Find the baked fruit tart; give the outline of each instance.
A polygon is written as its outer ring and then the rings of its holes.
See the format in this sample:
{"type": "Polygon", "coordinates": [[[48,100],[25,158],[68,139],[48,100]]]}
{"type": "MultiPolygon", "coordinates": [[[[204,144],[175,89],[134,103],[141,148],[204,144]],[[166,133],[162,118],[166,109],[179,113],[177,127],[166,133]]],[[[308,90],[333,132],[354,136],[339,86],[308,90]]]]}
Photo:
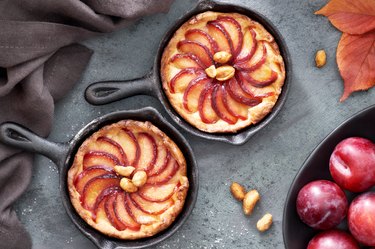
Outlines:
{"type": "Polygon", "coordinates": [[[149,122],[143,122],[131,120],[124,120],[117,123],[105,126],[96,132],[83,142],[75,156],[73,164],[68,173],[68,185],[71,202],[78,213],[89,225],[102,233],[115,238],[132,240],[151,236],[169,227],[182,210],[189,186],[188,178],[186,176],[186,162],[182,153],[175,143],[165,134],[149,122]]]}
{"type": "Polygon", "coordinates": [[[242,14],[234,13],[222,13],[208,11],[195,16],[186,22],[176,31],[163,52],[161,64],[161,76],[164,91],[174,109],[190,124],[203,131],[212,133],[235,132],[243,128],[261,121],[267,114],[271,112],[282,90],[285,78],[285,69],[284,62],[273,36],[259,23],[242,14]]]}

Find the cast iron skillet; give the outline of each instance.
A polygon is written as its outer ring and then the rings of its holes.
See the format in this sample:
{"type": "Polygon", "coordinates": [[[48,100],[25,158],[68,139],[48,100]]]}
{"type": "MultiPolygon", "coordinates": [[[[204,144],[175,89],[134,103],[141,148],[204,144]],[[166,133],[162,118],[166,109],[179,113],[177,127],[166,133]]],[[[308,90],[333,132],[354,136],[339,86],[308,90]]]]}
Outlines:
{"type": "Polygon", "coordinates": [[[105,104],[119,100],[128,97],[141,94],[153,96],[161,102],[167,112],[176,123],[188,132],[194,135],[211,140],[221,141],[237,145],[245,143],[248,139],[265,126],[278,114],[284,103],[289,89],[289,82],[291,78],[291,66],[289,53],[285,43],[281,35],[270,21],[262,15],[252,10],[235,5],[220,3],[204,0],[199,3],[196,7],[178,20],[168,31],[160,43],[153,67],[147,75],[141,78],[129,80],[111,81],[104,81],[91,84],[86,90],[85,96],[87,101],[92,104],[97,105],[105,104]],[[282,92],[272,112],[259,123],[243,129],[236,133],[207,133],[199,130],[191,125],[182,118],[179,115],[170,104],[163,90],[160,76],[161,60],[164,49],[175,32],[179,27],[193,16],[199,13],[210,10],[220,12],[235,12],[243,14],[260,23],[273,35],[278,45],[285,64],[286,76],[282,92]]]}
{"type": "MultiPolygon", "coordinates": [[[[344,139],[353,136],[360,136],[375,141],[375,131],[374,127],[375,121],[375,105],[374,105],[358,113],[343,123],[327,136],[316,148],[306,160],[294,179],[285,202],[283,220],[283,234],[285,246],[288,249],[295,249],[306,248],[309,241],[317,232],[317,231],[304,224],[299,218],[296,208],[296,201],[299,190],[306,184],[312,181],[321,179],[332,180],[329,170],[329,162],[330,156],[337,144],[344,139]]],[[[344,221],[338,226],[346,231],[347,227],[344,221]]],[[[347,192],[346,191],[349,202],[354,196],[354,194],[347,192]]]]}
{"type": "Polygon", "coordinates": [[[89,123],[74,136],[69,142],[63,143],[55,143],[44,139],[31,132],[31,131],[14,123],[3,123],[0,127],[0,142],[20,148],[25,150],[42,154],[51,159],[57,165],[60,176],[60,189],[63,203],[67,213],[73,222],[87,237],[93,241],[95,245],[102,249],[137,248],[142,248],[154,245],[171,236],[186,220],[192,211],[196,201],[198,192],[198,169],[194,155],[190,146],[183,136],[158,113],[155,109],[149,107],[133,111],[120,111],[111,113],[98,118],[89,123]],[[150,121],[164,132],[178,145],[185,157],[187,162],[187,174],[190,185],[183,210],[170,227],[153,237],[131,241],[120,240],[108,237],[98,232],[87,224],[76,212],[70,201],[67,184],[67,173],[73,161],[78,148],[86,138],[103,126],[119,121],[125,119],[131,119],[141,121],[150,121]]]}

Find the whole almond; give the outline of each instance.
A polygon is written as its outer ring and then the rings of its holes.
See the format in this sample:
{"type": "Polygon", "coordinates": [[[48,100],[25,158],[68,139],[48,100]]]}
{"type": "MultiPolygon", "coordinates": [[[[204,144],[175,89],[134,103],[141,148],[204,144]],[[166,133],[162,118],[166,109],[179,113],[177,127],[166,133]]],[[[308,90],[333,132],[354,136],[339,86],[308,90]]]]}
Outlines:
{"type": "Polygon", "coordinates": [[[146,182],[147,180],[147,175],[145,171],[137,171],[133,176],[132,181],[135,186],[139,187],[143,186],[146,182]]]}
{"type": "Polygon", "coordinates": [[[231,66],[227,65],[223,66],[222,66],[216,69],[217,73],[216,75],[216,79],[220,81],[224,81],[229,79],[233,77],[235,73],[235,69],[231,66]]]}
{"type": "Polygon", "coordinates": [[[216,52],[213,57],[213,58],[215,62],[223,64],[228,62],[231,58],[233,56],[229,53],[225,51],[219,51],[221,52],[216,52]]]}
{"type": "Polygon", "coordinates": [[[316,66],[319,68],[323,67],[326,63],[326,54],[324,50],[320,50],[318,51],[317,52],[315,58],[316,66]]]}
{"type": "Polygon", "coordinates": [[[206,74],[211,78],[215,78],[217,73],[217,71],[214,65],[211,65],[211,66],[205,69],[206,74]]]}
{"type": "Polygon", "coordinates": [[[137,186],[134,185],[130,179],[123,177],[120,181],[120,186],[125,192],[132,193],[137,191],[138,190],[137,186]]]}
{"type": "Polygon", "coordinates": [[[257,225],[257,229],[261,232],[263,232],[269,229],[273,222],[273,218],[271,214],[267,213],[259,220],[258,219],[257,225]]]}
{"type": "Polygon", "coordinates": [[[260,196],[257,190],[252,190],[247,193],[246,194],[243,200],[243,210],[246,215],[250,215],[252,212],[256,204],[260,199],[260,196]]]}
{"type": "Polygon", "coordinates": [[[131,166],[126,166],[116,165],[114,168],[115,172],[120,175],[125,177],[129,177],[133,172],[135,169],[135,167],[131,166]]]}
{"type": "Polygon", "coordinates": [[[230,187],[230,190],[234,198],[240,201],[242,201],[244,199],[246,192],[244,187],[236,182],[233,182],[230,187]]]}

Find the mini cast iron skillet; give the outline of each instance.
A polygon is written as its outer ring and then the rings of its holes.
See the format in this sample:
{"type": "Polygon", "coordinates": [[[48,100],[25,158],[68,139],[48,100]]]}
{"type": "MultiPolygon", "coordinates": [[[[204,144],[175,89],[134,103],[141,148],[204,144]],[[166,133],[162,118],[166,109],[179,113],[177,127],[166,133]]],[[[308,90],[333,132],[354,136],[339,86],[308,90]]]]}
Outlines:
{"type": "Polygon", "coordinates": [[[122,111],[114,112],[98,118],[89,123],[74,136],[69,142],[63,143],[54,143],[38,136],[29,130],[14,123],[3,123],[0,127],[0,141],[6,144],[14,146],[25,150],[42,154],[54,161],[58,168],[60,175],[60,189],[63,203],[67,213],[73,222],[87,237],[93,241],[95,245],[102,249],[137,248],[142,248],[157,244],[172,235],[186,220],[192,211],[196,201],[198,192],[198,168],[191,147],[182,135],[159,114],[155,109],[149,107],[133,111],[122,111]],[[185,157],[187,164],[187,175],[190,185],[183,210],[169,228],[151,237],[132,241],[130,240],[121,240],[105,236],[89,226],[76,212],[70,201],[67,183],[67,173],[74,159],[74,157],[80,145],[94,132],[106,125],[119,121],[125,119],[131,119],[141,121],[150,121],[169,136],[177,145],[181,150],[185,157]]]}
{"type": "Polygon", "coordinates": [[[91,84],[86,90],[86,100],[90,103],[96,105],[106,104],[128,97],[142,94],[152,96],[160,100],[166,111],[176,123],[188,132],[194,135],[211,140],[221,141],[237,145],[243,144],[253,135],[268,124],[278,114],[284,103],[289,89],[289,82],[291,78],[291,69],[290,56],[284,41],[281,35],[270,21],[260,14],[252,10],[243,7],[204,0],[199,3],[195,8],[179,19],[165,35],[161,42],[154,63],[154,65],[149,74],[141,78],[131,80],[111,81],[104,81],[91,84]],[[247,16],[263,25],[275,39],[278,45],[285,64],[286,76],[282,92],[278,100],[271,113],[260,122],[243,129],[236,133],[207,133],[199,130],[188,123],[177,113],[171,105],[162,88],[160,73],[162,54],[169,41],[179,27],[193,16],[206,11],[214,11],[227,13],[232,12],[236,12],[247,16]]]}
{"type": "MultiPolygon", "coordinates": [[[[374,105],[356,114],[343,123],[328,135],[314,150],[304,163],[294,179],[289,190],[284,207],[283,222],[283,235],[285,247],[287,249],[295,249],[306,248],[310,239],[320,231],[318,231],[313,229],[303,223],[298,216],[296,208],[296,202],[299,191],[304,185],[312,181],[323,179],[333,181],[329,171],[329,161],[331,154],[338,143],[346,138],[356,136],[363,137],[375,141],[375,131],[374,127],[375,119],[375,105],[374,105]]],[[[352,193],[346,192],[349,202],[356,195],[352,193]]],[[[344,221],[338,226],[347,231],[347,226],[344,221]]]]}

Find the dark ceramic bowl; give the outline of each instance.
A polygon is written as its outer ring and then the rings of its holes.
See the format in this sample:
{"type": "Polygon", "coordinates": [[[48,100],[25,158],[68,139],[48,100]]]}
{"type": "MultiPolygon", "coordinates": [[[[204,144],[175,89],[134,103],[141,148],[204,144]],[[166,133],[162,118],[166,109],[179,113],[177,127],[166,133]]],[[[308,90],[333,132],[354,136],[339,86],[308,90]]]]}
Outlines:
{"type": "MultiPolygon", "coordinates": [[[[302,166],[292,183],[285,203],[283,219],[283,235],[285,247],[288,249],[299,249],[306,248],[309,241],[318,231],[311,228],[302,222],[297,214],[296,205],[296,201],[299,190],[306,184],[312,181],[321,179],[332,180],[329,170],[329,162],[330,156],[337,144],[345,138],[356,136],[363,137],[375,141],[375,105],[374,105],[358,113],[343,123],[326,137],[316,148],[307,159],[302,166]]],[[[338,227],[346,230],[347,228],[346,223],[344,220],[338,227]]],[[[356,195],[346,192],[349,201],[356,195]]]]}
{"type": "Polygon", "coordinates": [[[148,107],[137,110],[131,111],[120,111],[111,113],[98,118],[89,123],[76,134],[69,142],[61,143],[52,142],[38,136],[29,130],[14,123],[4,123],[0,125],[0,142],[29,151],[42,154],[51,159],[57,165],[60,176],[60,190],[64,206],[68,215],[81,232],[89,238],[100,249],[143,248],[152,246],[164,240],[169,237],[179,229],[187,219],[194,208],[198,193],[198,169],[194,155],[190,146],[183,136],[171,125],[153,108],[148,107]],[[131,119],[141,121],[149,121],[170,137],[177,145],[184,155],[187,163],[187,176],[189,180],[189,188],[183,209],[174,222],[165,230],[149,238],[134,240],[120,240],[106,236],[89,226],[76,212],[70,201],[69,193],[67,185],[67,174],[76,153],[80,145],[92,134],[104,126],[125,119],[131,119]]]}

